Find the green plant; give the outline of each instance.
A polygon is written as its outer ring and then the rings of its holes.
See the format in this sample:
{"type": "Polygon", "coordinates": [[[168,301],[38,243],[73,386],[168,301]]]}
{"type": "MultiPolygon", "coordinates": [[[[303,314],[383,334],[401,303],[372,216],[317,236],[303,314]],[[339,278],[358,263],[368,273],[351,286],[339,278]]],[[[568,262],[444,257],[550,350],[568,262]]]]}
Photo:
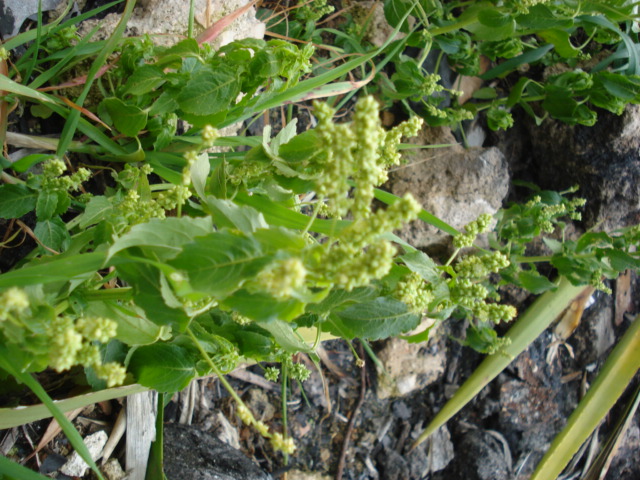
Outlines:
{"type": "MultiPolygon", "coordinates": [[[[606,288],[600,279],[637,266],[638,227],[612,234],[588,233],[577,241],[546,240],[554,255],[547,257],[525,257],[525,245],[540,234],[563,228],[563,217],[577,218],[582,201],[551,192],[538,192],[528,204],[512,206],[499,214],[490,249],[471,249],[478,234],[489,232],[492,218],[483,215],[460,232],[421,209],[410,195],[400,199],[377,188],[385,182],[387,169],[400,161],[401,138],[416,135],[423,122],[416,116],[387,131],[380,126],[378,102],[366,95],[356,102],[351,122],[335,122],[336,108],[326,103],[313,104],[317,127],[298,134],[295,118],[274,135],[268,126],[261,136],[219,137],[217,129],[287,103],[354,91],[362,82],[332,82],[376,59],[376,69],[391,61],[409,40],[393,41],[328,71],[306,78],[313,49],[278,41],[243,40],[214,51],[191,37],[169,48],[158,48],[147,38],[122,40],[121,35],[134,2],[128,1],[121,24],[108,42],[72,39],[69,22],[41,26],[6,43],[5,51],[34,40],[49,47],[44,53],[31,47],[0,80],[3,107],[30,108],[37,115],[55,114],[67,119],[59,139],[43,141],[52,154],[28,156],[12,164],[3,157],[0,218],[17,219],[34,212],[37,247],[11,270],[0,275],[0,369],[31,388],[60,420],[76,449],[80,442],[71,425],[31,375],[48,367],[58,371],[82,365],[89,385],[100,391],[123,382],[167,392],[179,391],[198,375],[216,374],[238,403],[239,418],[270,439],[274,449],[293,453],[293,440],[255,419],[223,377],[242,360],[282,363],[282,377],[303,380],[306,372],[290,358],[300,351],[314,356],[314,344],[327,336],[373,340],[402,335],[418,327],[423,313],[443,321],[453,316],[470,320],[465,342],[481,352],[494,353],[504,365],[542,330],[551,313],[525,333],[500,338],[493,327],[516,316],[515,308],[499,303],[498,286],[507,282],[540,293],[557,287],[536,270],[538,262],[550,262],[567,280],[546,295],[558,309],[582,283],[606,288]],[[418,218],[454,235],[455,254],[441,265],[395,236],[393,231],[418,218]],[[36,89],[48,83],[47,90],[62,90],[70,84],[82,87],[78,97],[65,100],[36,89]],[[98,173],[109,177],[109,187],[91,194],[79,192],[98,173]],[[80,166],[73,153],[89,154],[100,166],[80,166]],[[91,62],[85,79],[77,79],[82,62],[91,62]],[[229,153],[209,153],[211,146],[236,148],[229,153]],[[193,125],[179,136],[178,119],[193,125]],[[387,205],[374,210],[374,198],[387,205]],[[85,138],[74,141],[76,128],[85,138]]],[[[401,58],[396,83],[416,69],[401,58]]],[[[396,10],[398,31],[413,10],[396,10]]],[[[414,342],[428,340],[428,330],[407,338],[414,342]]],[[[438,89],[435,76],[426,87],[438,89]]],[[[480,21],[471,16],[466,27],[480,21]]]]}

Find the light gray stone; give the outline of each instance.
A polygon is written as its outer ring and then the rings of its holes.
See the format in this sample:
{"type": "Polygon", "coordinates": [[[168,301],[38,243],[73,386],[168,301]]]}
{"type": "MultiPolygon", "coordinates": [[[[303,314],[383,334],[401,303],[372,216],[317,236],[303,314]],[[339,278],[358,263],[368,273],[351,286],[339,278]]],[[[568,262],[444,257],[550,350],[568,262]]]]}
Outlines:
{"type": "MultiPolygon", "coordinates": [[[[404,157],[408,162],[391,172],[389,185],[393,193],[400,196],[407,192],[411,192],[415,196],[425,209],[459,230],[483,213],[493,214],[500,208],[508,192],[510,179],[507,163],[503,154],[496,148],[481,148],[477,147],[466,149],[457,144],[449,129],[426,127],[419,136],[411,140],[411,143],[422,145],[454,144],[448,147],[407,151],[404,157]]],[[[401,232],[401,236],[415,247],[424,248],[443,242],[448,236],[422,221],[418,220],[405,227],[401,232]]]]}

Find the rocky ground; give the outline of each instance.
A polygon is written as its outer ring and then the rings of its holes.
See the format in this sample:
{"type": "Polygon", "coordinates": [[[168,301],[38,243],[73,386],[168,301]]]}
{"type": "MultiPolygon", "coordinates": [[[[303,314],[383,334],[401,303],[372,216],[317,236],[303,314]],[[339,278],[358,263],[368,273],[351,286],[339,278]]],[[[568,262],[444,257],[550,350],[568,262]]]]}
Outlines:
{"type": "MultiPolygon", "coordinates": [[[[379,362],[377,366],[357,342],[353,346],[365,363],[365,368],[357,368],[353,351],[342,341],[324,342],[319,350],[320,370],[304,354],[297,358],[313,371],[304,385],[293,384],[287,399],[288,430],[298,443],[298,451],[285,462],[256,432],[242,425],[235,414],[235,405],[213,379],[201,379],[172,400],[164,411],[167,476],[173,480],[184,478],[322,480],[326,479],[381,480],[526,480],[633,317],[640,312],[640,287],[636,275],[625,275],[612,285],[614,296],[595,294],[572,335],[563,343],[548,330],[469,405],[425,443],[411,451],[410,446],[425,425],[480,362],[481,356],[455,342],[465,330],[462,322],[452,321],[437,327],[428,344],[412,345],[396,338],[371,345],[379,362]]],[[[539,127],[525,118],[517,119],[516,127],[500,135],[486,132],[481,122],[466,127],[473,146],[465,149],[448,129],[426,129],[416,144],[456,144],[446,148],[416,151],[393,175],[388,188],[395,193],[413,192],[430,211],[458,228],[484,212],[494,212],[509,200],[522,200],[526,190],[513,187],[513,179],[533,182],[543,188],[563,190],[577,183],[589,201],[584,222],[570,228],[577,232],[594,227],[612,229],[640,222],[639,108],[629,107],[621,118],[602,114],[600,123],[591,129],[548,122],[539,127]]],[[[234,372],[232,383],[259,419],[278,427],[283,423],[280,386],[263,380],[261,367],[255,366],[234,372]]],[[[636,414],[620,443],[605,479],[632,480],[640,478],[640,415],[636,414]]],[[[0,432],[0,453],[19,452],[26,460],[46,428],[48,420],[0,432]]],[[[113,428],[122,405],[114,400],[81,413],[76,422],[83,433],[113,428]]],[[[563,478],[581,478],[591,453],[588,446],[603,442],[639,380],[636,375],[634,383],[563,478]]],[[[437,257],[448,250],[447,238],[417,223],[401,233],[407,240],[437,257]]],[[[65,461],[69,443],[59,435],[37,455],[41,473],[53,472],[65,461]]],[[[503,298],[523,310],[532,301],[524,293],[512,290],[504,292],[503,298]]],[[[122,464],[125,448],[121,441],[112,456],[122,464]]],[[[111,479],[123,479],[116,466],[111,479]]]]}

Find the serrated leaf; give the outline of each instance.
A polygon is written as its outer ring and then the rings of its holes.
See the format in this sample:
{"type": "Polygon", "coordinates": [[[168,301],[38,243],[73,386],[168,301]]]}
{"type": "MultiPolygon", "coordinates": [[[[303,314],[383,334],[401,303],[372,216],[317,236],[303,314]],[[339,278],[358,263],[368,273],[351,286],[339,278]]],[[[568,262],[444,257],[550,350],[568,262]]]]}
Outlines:
{"type": "Polygon", "coordinates": [[[550,29],[539,32],[538,33],[544,40],[554,45],[556,52],[564,58],[575,58],[580,54],[580,50],[572,45],[570,35],[567,31],[559,29],[550,29]]]}
{"type": "Polygon", "coordinates": [[[255,321],[266,322],[276,320],[291,321],[304,313],[305,307],[304,303],[292,298],[281,301],[277,301],[270,295],[263,293],[252,293],[242,289],[235,292],[224,300],[224,305],[255,321]]]}
{"type": "Polygon", "coordinates": [[[349,339],[358,338],[370,340],[377,340],[399,335],[415,328],[420,324],[421,315],[410,312],[405,304],[397,300],[386,297],[381,297],[372,301],[351,306],[331,316],[326,323],[328,331],[334,335],[349,339]]]}
{"type": "Polygon", "coordinates": [[[162,69],[152,65],[143,65],[135,70],[125,85],[125,94],[136,95],[141,95],[150,92],[164,83],[166,82],[165,75],[162,69]]]}
{"type": "Polygon", "coordinates": [[[188,82],[177,99],[179,106],[184,112],[196,115],[203,116],[211,115],[225,109],[234,101],[239,91],[239,83],[235,75],[223,70],[212,71],[206,68],[195,73],[188,82]]]}
{"type": "Polygon", "coordinates": [[[281,320],[275,320],[267,322],[258,322],[259,326],[269,332],[273,337],[277,345],[289,353],[298,353],[300,352],[311,353],[314,351],[303,341],[302,341],[294,331],[289,323],[281,320]]]}
{"type": "Polygon", "coordinates": [[[613,245],[613,239],[605,232],[587,232],[580,237],[576,244],[576,253],[579,253],[591,247],[607,247],[613,245]]]}
{"type": "Polygon", "coordinates": [[[529,12],[527,14],[518,16],[516,19],[519,25],[525,28],[536,30],[540,30],[554,28],[569,28],[573,23],[573,17],[561,17],[558,11],[551,11],[546,5],[538,4],[528,8],[529,12]]]}
{"type": "Polygon", "coordinates": [[[120,277],[132,286],[135,303],[144,310],[147,318],[157,325],[162,326],[169,325],[176,331],[183,331],[189,323],[189,318],[183,310],[168,306],[164,301],[162,294],[161,272],[155,267],[144,263],[129,262],[117,264],[117,271],[120,277]]]}
{"type": "Polygon", "coordinates": [[[172,393],[184,389],[196,375],[195,363],[186,349],[174,345],[158,343],[140,347],[135,350],[130,360],[129,369],[135,376],[138,383],[149,388],[162,392],[172,393]]]}
{"type": "Polygon", "coordinates": [[[126,104],[117,98],[111,97],[102,101],[101,106],[105,108],[112,120],[114,125],[118,131],[129,137],[135,137],[146,126],[147,120],[147,112],[134,105],[126,104]]]}
{"type": "Polygon", "coordinates": [[[167,113],[175,112],[179,107],[178,103],[176,99],[176,94],[169,90],[165,90],[156,100],[151,107],[148,113],[151,116],[159,115],[167,113]]]}
{"type": "Polygon", "coordinates": [[[71,238],[64,223],[59,217],[57,217],[49,220],[39,221],[34,229],[34,233],[40,242],[51,249],[61,252],[67,248],[71,240],[71,238]]]}
{"type": "Polygon", "coordinates": [[[104,302],[90,302],[86,312],[89,316],[103,317],[111,319],[117,323],[117,332],[115,338],[121,342],[130,346],[151,344],[163,338],[168,332],[168,328],[156,324],[147,319],[142,311],[133,305],[124,306],[114,302],[104,302]]]}
{"type": "Polygon", "coordinates": [[[113,206],[107,198],[103,196],[95,196],[90,199],[80,220],[79,225],[81,229],[85,229],[90,226],[105,220],[113,211],[113,206]]]}
{"type": "Polygon", "coordinates": [[[557,240],[551,238],[543,237],[543,241],[547,247],[551,250],[553,254],[558,254],[562,252],[563,250],[563,243],[557,240]]]}
{"type": "Polygon", "coordinates": [[[37,194],[26,186],[19,184],[5,184],[0,186],[0,218],[10,219],[15,218],[19,218],[36,208],[36,198],[37,194]]]}
{"type": "Polygon", "coordinates": [[[42,221],[51,219],[55,212],[58,202],[58,197],[57,192],[49,190],[41,190],[39,193],[36,204],[36,215],[38,220],[42,221]]]}
{"type": "Polygon", "coordinates": [[[440,279],[440,274],[434,261],[427,255],[419,250],[416,250],[405,254],[400,258],[410,270],[418,274],[427,281],[433,283],[438,283],[440,279]]]}
{"type": "Polygon", "coordinates": [[[618,272],[622,272],[627,269],[640,269],[640,259],[636,258],[625,252],[618,250],[612,249],[608,249],[604,251],[606,256],[609,260],[612,268],[618,271],[618,272]]]}
{"type": "Polygon", "coordinates": [[[518,278],[523,287],[534,294],[539,294],[544,292],[548,290],[554,289],[558,286],[545,277],[536,272],[532,271],[523,271],[519,273],[518,278]]]}
{"type": "Polygon", "coordinates": [[[344,308],[344,307],[354,303],[360,303],[373,300],[377,297],[378,293],[377,289],[369,286],[356,288],[351,291],[341,290],[332,290],[322,302],[308,305],[307,310],[309,312],[318,314],[329,313],[341,307],[344,308]]]}
{"type": "Polygon", "coordinates": [[[247,235],[253,233],[258,229],[269,228],[262,214],[251,207],[237,205],[234,201],[218,199],[208,195],[205,202],[207,208],[210,212],[216,225],[220,228],[235,228],[241,231],[247,235]]]}
{"type": "Polygon", "coordinates": [[[221,231],[197,238],[194,242],[184,245],[183,250],[177,257],[169,262],[173,266],[187,273],[191,284],[194,289],[219,298],[223,298],[240,288],[244,282],[259,272],[270,259],[263,255],[259,244],[252,238],[226,231],[221,231]]]}
{"type": "Polygon", "coordinates": [[[136,246],[143,247],[147,251],[152,251],[158,260],[167,260],[173,258],[182,252],[182,247],[198,236],[202,236],[211,233],[213,226],[209,217],[169,217],[164,219],[153,218],[148,222],[133,226],[130,231],[115,240],[108,253],[108,258],[125,249],[136,246]]]}

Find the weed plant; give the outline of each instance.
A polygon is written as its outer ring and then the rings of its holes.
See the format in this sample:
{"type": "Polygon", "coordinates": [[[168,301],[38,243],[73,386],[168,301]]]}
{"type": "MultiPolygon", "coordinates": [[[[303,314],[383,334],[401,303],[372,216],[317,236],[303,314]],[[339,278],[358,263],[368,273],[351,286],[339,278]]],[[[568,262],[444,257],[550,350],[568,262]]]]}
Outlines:
{"type": "MultiPolygon", "coordinates": [[[[283,22],[277,11],[270,12],[273,32],[304,41],[242,39],[216,50],[191,35],[170,47],[157,47],[149,37],[122,38],[135,1],[129,0],[114,34],[106,42],[77,37],[74,25],[98,11],[67,20],[62,17],[6,41],[2,49],[0,140],[10,145],[35,144],[49,153],[32,154],[13,161],[3,151],[0,217],[32,237],[38,246],[0,277],[0,374],[29,386],[61,424],[76,449],[88,459],[80,437],[32,374],[81,367],[91,388],[102,391],[123,384],[136,384],[165,393],[177,392],[198,376],[216,374],[238,403],[238,417],[270,440],[274,450],[294,454],[295,440],[256,419],[223,378],[242,361],[282,363],[282,381],[304,380],[309,373],[291,357],[302,351],[317,361],[313,348],[325,337],[371,341],[402,335],[409,342],[428,341],[429,329],[413,333],[425,315],[442,322],[455,317],[468,321],[465,344],[490,355],[482,379],[462,391],[436,424],[446,420],[516,356],[567,306],[586,284],[607,291],[605,280],[640,266],[638,225],[610,233],[592,231],[575,241],[546,239],[551,256],[526,257],[526,245],[537,237],[561,232],[568,219],[579,220],[584,201],[567,192],[536,191],[531,201],[476,219],[460,232],[425,211],[410,194],[400,199],[381,190],[389,167],[399,164],[402,139],[416,135],[423,125],[456,124],[485,110],[490,128],[507,128],[512,122],[509,110],[519,105],[541,122],[548,116],[571,123],[594,124],[596,106],[620,114],[626,103],[639,101],[633,4],[629,2],[490,2],[386,1],[383,12],[395,32],[378,48],[365,41],[366,22],[351,14],[342,31],[319,26],[321,18],[330,13],[325,1],[306,2],[283,22]],[[265,126],[262,136],[219,136],[219,129],[261,115],[267,110],[326,97],[332,100],[311,105],[316,127],[300,132],[291,116],[279,132],[265,126]],[[455,252],[449,259],[432,259],[392,233],[410,221],[426,221],[452,235],[455,252]],[[512,79],[477,91],[473,101],[456,105],[457,88],[443,85],[437,71],[427,72],[424,62],[432,52],[462,75],[479,75],[483,80],[512,79]],[[500,303],[498,288],[508,283],[544,295],[546,310],[534,306],[504,338],[494,328],[519,316],[514,307],[500,303]],[[33,116],[57,118],[65,125],[56,139],[14,133],[10,119],[29,111],[33,116]],[[400,101],[410,118],[387,131],[380,124],[379,109],[400,101]],[[541,81],[518,75],[525,67],[558,71],[541,81]],[[335,36],[329,55],[312,62],[325,33],[335,36]],[[357,95],[350,121],[335,121],[336,111],[357,95]],[[550,262],[562,280],[552,281],[538,272],[540,262],[550,262]],[[491,248],[474,248],[476,236],[488,232],[491,248]],[[105,189],[88,188],[98,175],[109,179],[105,189]],[[481,54],[495,63],[488,71],[479,72],[481,54]],[[417,57],[404,53],[409,46],[421,50],[417,57]],[[19,58],[10,53],[19,46],[26,50],[19,58]],[[374,197],[387,206],[374,210],[374,197]],[[454,100],[443,107],[444,92],[454,100]]],[[[630,373],[638,369],[638,349],[630,340],[618,359],[630,373]]],[[[42,478],[2,457],[0,472],[23,478],[42,478]]],[[[6,238],[2,246],[9,252],[15,238],[6,238]]],[[[622,392],[607,391],[609,399],[622,392]]]]}

